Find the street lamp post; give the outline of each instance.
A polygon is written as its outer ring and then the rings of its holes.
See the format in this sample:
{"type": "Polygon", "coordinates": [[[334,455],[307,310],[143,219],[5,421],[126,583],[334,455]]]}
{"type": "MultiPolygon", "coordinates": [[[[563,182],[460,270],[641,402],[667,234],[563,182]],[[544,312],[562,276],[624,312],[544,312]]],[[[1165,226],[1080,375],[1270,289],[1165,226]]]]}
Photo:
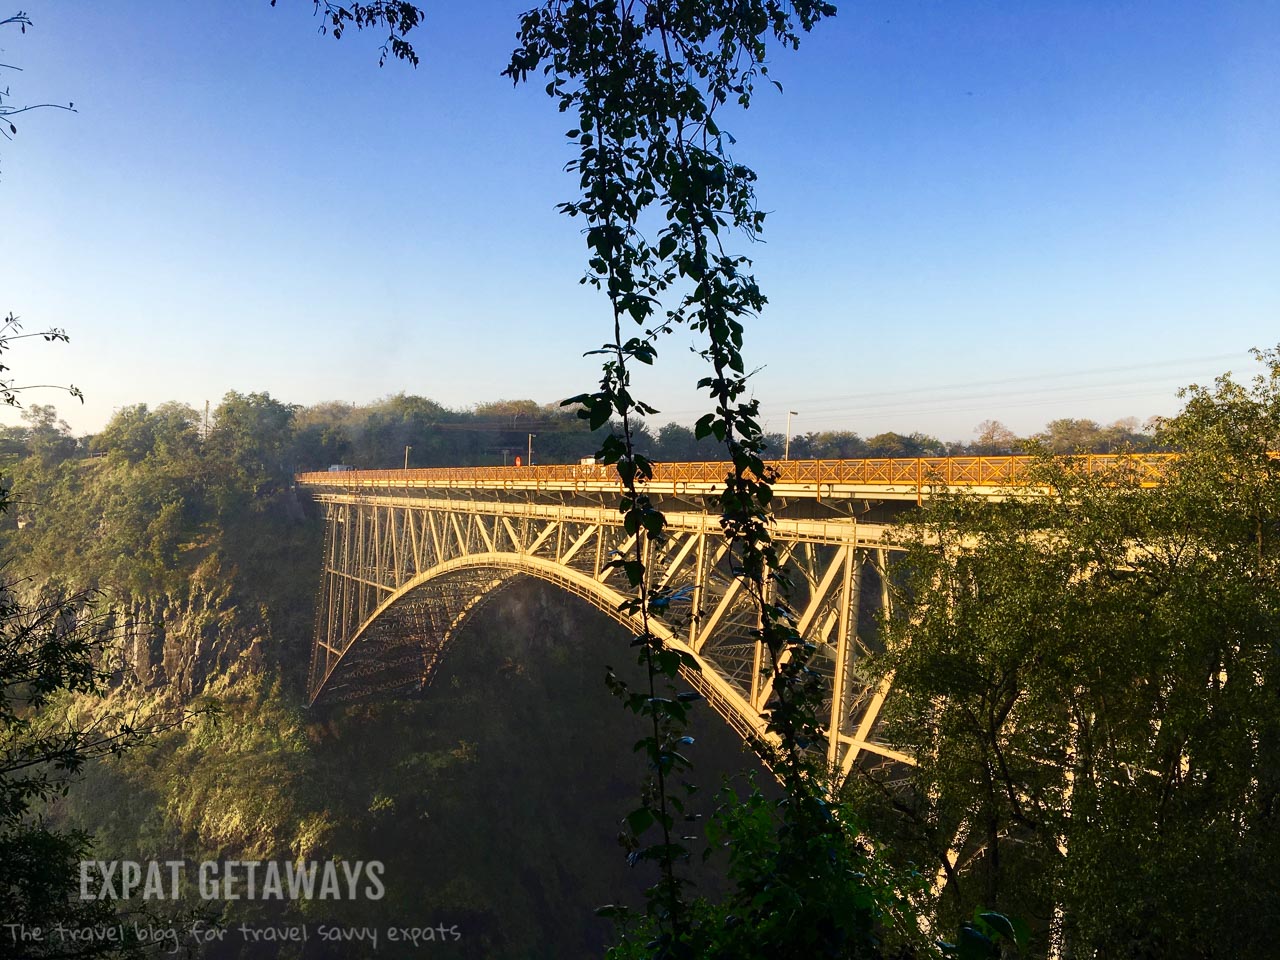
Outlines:
{"type": "Polygon", "coordinates": [[[528,467],[533,465],[532,456],[532,439],[536,437],[536,434],[530,433],[528,435],[527,462],[528,467]]]}
{"type": "Polygon", "coordinates": [[[799,414],[797,411],[789,410],[787,419],[786,436],[784,446],[784,461],[789,460],[789,451],[791,436],[791,417],[799,414]]]}
{"type": "Polygon", "coordinates": [[[410,445],[406,445],[405,450],[404,465],[404,469],[408,470],[409,462],[409,455],[412,448],[410,445]]]}

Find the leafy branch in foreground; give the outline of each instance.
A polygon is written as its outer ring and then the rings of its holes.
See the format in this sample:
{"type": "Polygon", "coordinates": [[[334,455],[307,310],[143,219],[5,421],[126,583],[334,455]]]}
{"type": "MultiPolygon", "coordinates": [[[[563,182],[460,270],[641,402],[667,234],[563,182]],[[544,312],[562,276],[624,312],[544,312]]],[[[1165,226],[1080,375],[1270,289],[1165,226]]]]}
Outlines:
{"type": "MultiPolygon", "coordinates": [[[[0,135],[11,141],[18,131],[17,125],[11,121],[13,117],[35,110],[44,109],[56,109],[75,112],[74,103],[62,104],[48,103],[26,104],[18,107],[12,103],[10,90],[7,85],[0,90],[0,135]]],[[[0,20],[0,27],[10,27],[17,26],[23,35],[32,24],[30,17],[25,12],[20,11],[0,20]]],[[[8,64],[0,64],[0,69],[21,71],[21,68],[8,64]]]]}
{"type": "MultiPolygon", "coordinates": [[[[6,85],[0,92],[0,134],[10,141],[17,133],[17,127],[10,118],[33,110],[49,108],[75,111],[73,102],[66,105],[45,103],[16,106],[12,103],[10,90],[6,85]]],[[[10,348],[13,341],[38,336],[47,341],[70,342],[67,334],[61,328],[53,328],[35,333],[21,333],[21,325],[17,316],[11,312],[0,322],[0,355],[10,348]]],[[[47,384],[16,384],[13,379],[2,376],[9,372],[9,367],[0,362],[0,400],[11,406],[21,406],[17,394],[25,390],[48,388],[65,390],[83,403],[84,397],[80,390],[74,386],[65,387],[47,384]]],[[[32,22],[26,13],[20,12],[0,20],[0,27],[17,26],[23,35],[32,22]]],[[[22,69],[8,64],[0,64],[0,69],[17,70],[22,69]]]]}
{"type": "Polygon", "coordinates": [[[801,34],[836,10],[824,2],[599,2],[560,0],[543,4],[521,17],[519,44],[505,73],[518,83],[541,71],[548,93],[577,124],[566,134],[578,152],[567,168],[579,176],[580,198],[560,205],[561,213],[584,220],[589,259],[584,282],[604,292],[610,301],[613,336],[598,352],[606,357],[598,390],[569,399],[595,429],[615,420],[621,425],[599,451],[602,461],[616,465],[622,481],[627,556],[616,559],[637,594],[624,608],[642,622],[637,644],[649,689],[636,692],[611,681],[629,707],[651,718],[651,733],[642,743],[651,771],[650,785],[627,824],[637,836],[656,825],[660,839],[632,854],[658,863],[661,878],[648,897],[647,932],[625,938],[618,956],[781,956],[783,948],[822,949],[827,956],[870,956],[887,895],[866,882],[868,858],[848,809],[838,811],[825,790],[826,772],[808,749],[821,738],[819,679],[808,665],[814,649],[797,633],[770,528],[773,473],[764,462],[765,442],[743,354],[744,324],[766,304],[745,257],[726,250],[725,237],[732,229],[757,238],[765,220],[754,200],[755,174],[728,152],[734,140],[718,123],[726,103],[749,107],[757,80],[769,79],[766,56],[771,43],[794,49],[801,34]],[[658,411],[632,395],[632,367],[654,363],[660,338],[683,325],[706,336],[701,355],[712,371],[699,382],[714,408],[697,423],[697,436],[715,436],[728,450],[725,486],[718,499],[724,534],[732,542],[730,575],[742,578],[758,612],[757,640],[767,654],[761,667],[772,690],[767,737],[756,744],[783,783],[787,796],[776,806],[755,793],[744,803],[729,802],[722,811],[724,843],[767,856],[736,860],[739,897],[716,909],[684,901],[678,870],[687,850],[672,839],[674,801],[669,777],[689,767],[681,751],[687,704],[668,693],[679,668],[698,669],[695,659],[664,647],[649,621],[662,607],[649,585],[650,549],[663,541],[665,519],[644,491],[653,467],[635,448],[635,422],[658,411]],[[771,925],[768,917],[801,916],[809,923],[771,925]],[[852,910],[844,895],[864,899],[852,910]]]}
{"type": "MultiPolygon", "coordinates": [[[[379,67],[384,66],[388,56],[407,61],[415,67],[419,66],[419,58],[412,44],[404,36],[423,22],[426,13],[416,5],[406,0],[372,0],[368,2],[336,3],[331,0],[312,0],[315,13],[322,21],[320,31],[340,40],[348,26],[354,26],[357,30],[384,27],[389,31],[387,39],[380,48],[379,67]]],[[[276,6],[277,0],[270,0],[271,7],[276,6]]]]}
{"type": "MultiPolygon", "coordinates": [[[[16,315],[9,313],[0,323],[0,355],[11,348],[12,341],[35,337],[40,337],[48,342],[70,342],[69,336],[59,327],[33,333],[21,333],[21,325],[16,315]]],[[[34,389],[62,389],[83,403],[84,396],[81,390],[73,385],[63,387],[49,384],[16,384],[13,380],[0,376],[0,400],[10,406],[21,406],[17,393],[34,389]]],[[[11,368],[0,362],[0,374],[5,374],[11,368]]]]}

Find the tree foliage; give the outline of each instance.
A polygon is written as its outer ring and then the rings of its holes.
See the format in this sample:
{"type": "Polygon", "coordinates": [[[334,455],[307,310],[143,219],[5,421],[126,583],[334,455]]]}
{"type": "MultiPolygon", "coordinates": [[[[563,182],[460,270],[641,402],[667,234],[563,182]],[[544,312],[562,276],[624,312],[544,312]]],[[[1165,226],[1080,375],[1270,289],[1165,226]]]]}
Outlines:
{"type": "MultiPolygon", "coordinates": [[[[0,582],[0,890],[4,898],[5,923],[45,929],[58,922],[77,929],[114,920],[113,903],[75,900],[79,862],[90,854],[89,838],[80,833],[50,828],[40,815],[46,803],[65,794],[72,779],[92,760],[122,752],[185,720],[188,712],[131,714],[104,711],[91,720],[73,720],[52,706],[69,695],[94,695],[104,692],[111,677],[118,626],[94,612],[94,597],[85,592],[62,595],[55,588],[40,590],[24,579],[9,577],[0,582]]],[[[133,943],[62,943],[47,937],[41,943],[23,943],[10,926],[0,937],[0,957],[79,957],[132,954],[133,943]]],[[[0,492],[0,513],[9,508],[8,495],[0,492]]]]}
{"type": "MultiPolygon", "coordinates": [[[[312,0],[315,14],[321,21],[320,32],[340,40],[349,26],[358,30],[386,28],[388,35],[380,50],[379,66],[384,66],[388,57],[406,61],[416,67],[421,62],[412,44],[404,36],[423,23],[425,15],[421,8],[407,0],[370,0],[366,2],[336,3],[331,0],[312,0]]],[[[271,6],[276,5],[277,0],[270,0],[271,6]]]]}
{"type": "Polygon", "coordinates": [[[1042,939],[1078,956],[1263,956],[1273,951],[1274,865],[1280,861],[1280,649],[1280,460],[1280,352],[1262,354],[1268,372],[1246,387],[1224,375],[1211,387],[1190,387],[1183,412],[1160,425],[1156,439],[1181,453],[1155,488],[1144,488],[1136,471],[1122,465],[1106,476],[1085,476],[1068,457],[1044,456],[1037,473],[1058,495],[993,503],[952,496],[935,500],[904,529],[910,545],[881,671],[894,675],[888,733],[918,757],[909,795],[865,779],[853,791],[881,813],[877,835],[901,856],[945,872],[942,915],[957,919],[980,903],[1037,921],[1042,939]]]}

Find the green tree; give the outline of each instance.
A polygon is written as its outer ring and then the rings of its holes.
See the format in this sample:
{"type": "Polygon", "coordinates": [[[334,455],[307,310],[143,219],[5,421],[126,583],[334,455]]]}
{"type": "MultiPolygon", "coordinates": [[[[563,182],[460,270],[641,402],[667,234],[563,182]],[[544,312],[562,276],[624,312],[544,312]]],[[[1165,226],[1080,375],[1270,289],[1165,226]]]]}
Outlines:
{"type": "Polygon", "coordinates": [[[1146,452],[1156,449],[1155,438],[1148,431],[1141,428],[1136,417],[1126,417],[1118,420],[1102,429],[1094,452],[1104,453],[1123,452],[1146,452]]]}
{"type": "Polygon", "coordinates": [[[1038,922],[1041,950],[1051,942],[1078,957],[1258,957],[1274,954],[1274,866],[1280,859],[1280,648],[1280,464],[1272,453],[1280,440],[1280,351],[1263,353],[1268,372],[1245,387],[1224,376],[1212,387],[1190,387],[1182,413],[1161,425],[1157,439],[1180,453],[1154,489],[1127,462],[1105,475],[1086,475],[1072,458],[1045,456],[1036,473],[1058,496],[987,501],[940,497],[902,531],[910,546],[880,671],[895,676],[887,717],[890,735],[919,759],[906,794],[869,774],[850,789],[879,815],[874,833],[901,857],[932,866],[945,881],[940,915],[955,921],[983,904],[1038,922]]]}
{"type": "Polygon", "coordinates": [[[58,416],[56,409],[51,405],[33,404],[22,411],[22,419],[26,422],[25,442],[28,452],[46,465],[56,464],[75,455],[78,445],[70,430],[70,426],[58,416]]]}
{"type": "Polygon", "coordinates": [[[188,405],[169,402],[152,411],[144,403],[126,407],[116,412],[100,433],[93,437],[91,446],[94,451],[135,463],[156,456],[171,460],[182,460],[196,456],[200,442],[198,413],[188,405]]]}
{"type": "MultiPolygon", "coordinates": [[[[232,391],[227,394],[214,412],[213,425],[206,440],[207,456],[223,491],[244,490],[256,495],[264,494],[287,484],[293,465],[287,462],[292,440],[292,419],[297,408],[274,399],[267,393],[242,394],[232,391]]],[[[222,507],[232,509],[245,505],[224,503],[222,507]]]]}
{"type": "Polygon", "coordinates": [[[690,462],[713,459],[720,453],[713,445],[698,439],[691,428],[672,422],[663,426],[658,430],[653,447],[653,455],[657,460],[677,462],[684,461],[690,462]]]}
{"type": "Polygon", "coordinates": [[[1013,431],[997,420],[985,420],[975,428],[976,439],[970,448],[971,452],[978,455],[992,456],[999,455],[1011,455],[1019,452],[1019,439],[1013,431]]]}
{"type": "MultiPolygon", "coordinates": [[[[137,943],[66,943],[47,936],[40,942],[24,941],[14,931],[60,924],[76,928],[105,924],[114,919],[114,903],[76,900],[71,894],[78,885],[78,864],[92,849],[86,835],[50,828],[38,813],[44,803],[64,793],[71,780],[89,761],[133,747],[161,728],[180,722],[185,716],[140,719],[105,713],[88,725],[63,722],[57,710],[48,710],[54,701],[69,695],[102,693],[109,678],[109,656],[117,631],[94,615],[91,593],[64,594],[55,586],[38,591],[30,580],[6,574],[0,581],[0,891],[3,895],[5,928],[0,935],[0,957],[81,957],[138,954],[137,943]]],[[[67,462],[78,446],[52,406],[33,405],[22,412],[27,428],[17,432],[21,446],[37,474],[57,478],[75,467],[67,462]]],[[[11,405],[19,406],[17,394],[28,388],[4,381],[0,392],[11,405]]],[[[9,511],[12,502],[8,488],[0,488],[0,515],[9,511]]],[[[0,338],[3,349],[12,326],[0,338]]]]}
{"type": "Polygon", "coordinates": [[[1085,452],[1091,452],[1098,442],[1102,429],[1098,423],[1090,419],[1060,418],[1049,422],[1043,432],[1036,437],[1050,452],[1062,455],[1085,452]]]}
{"type": "Polygon", "coordinates": [[[294,416],[295,435],[290,460],[301,470],[323,470],[330,464],[352,463],[354,454],[352,417],[353,411],[350,405],[339,402],[328,402],[300,409],[294,416]]]}
{"type": "MultiPolygon", "coordinates": [[[[869,456],[869,444],[855,433],[848,431],[823,431],[805,435],[803,447],[804,454],[796,453],[797,457],[805,455],[818,459],[855,459],[869,456]]],[[[793,440],[793,450],[797,450],[797,444],[793,440]]]]}
{"type": "Polygon", "coordinates": [[[866,441],[867,448],[866,455],[872,457],[900,458],[933,457],[945,456],[947,451],[946,445],[936,438],[917,432],[905,436],[895,432],[886,432],[873,437],[866,441]]]}

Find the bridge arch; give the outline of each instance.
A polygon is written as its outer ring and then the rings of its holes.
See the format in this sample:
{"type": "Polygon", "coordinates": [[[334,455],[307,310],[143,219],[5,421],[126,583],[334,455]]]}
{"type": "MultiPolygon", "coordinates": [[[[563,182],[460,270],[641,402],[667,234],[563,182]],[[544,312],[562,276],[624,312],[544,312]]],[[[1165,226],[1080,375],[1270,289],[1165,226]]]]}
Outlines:
{"type": "MultiPolygon", "coordinates": [[[[586,601],[634,634],[642,631],[641,617],[623,612],[621,608],[630,597],[586,573],[544,557],[526,554],[490,551],[447,559],[413,576],[380,602],[356,629],[335,662],[331,663],[311,695],[312,704],[324,698],[330,679],[340,675],[348,657],[359,658],[363,642],[393,610],[434,584],[447,585],[461,574],[493,575],[487,591],[477,592],[475,578],[463,578],[465,587],[452,596],[448,589],[434,599],[444,608],[435,620],[440,626],[432,641],[437,655],[441,654],[486,597],[513,576],[522,575],[539,579],[586,601]]],[[[690,656],[698,667],[681,669],[683,679],[703,696],[741,737],[770,739],[763,720],[741,693],[716,672],[716,668],[695,650],[663,620],[651,616],[648,626],[668,647],[690,656]]]]}

